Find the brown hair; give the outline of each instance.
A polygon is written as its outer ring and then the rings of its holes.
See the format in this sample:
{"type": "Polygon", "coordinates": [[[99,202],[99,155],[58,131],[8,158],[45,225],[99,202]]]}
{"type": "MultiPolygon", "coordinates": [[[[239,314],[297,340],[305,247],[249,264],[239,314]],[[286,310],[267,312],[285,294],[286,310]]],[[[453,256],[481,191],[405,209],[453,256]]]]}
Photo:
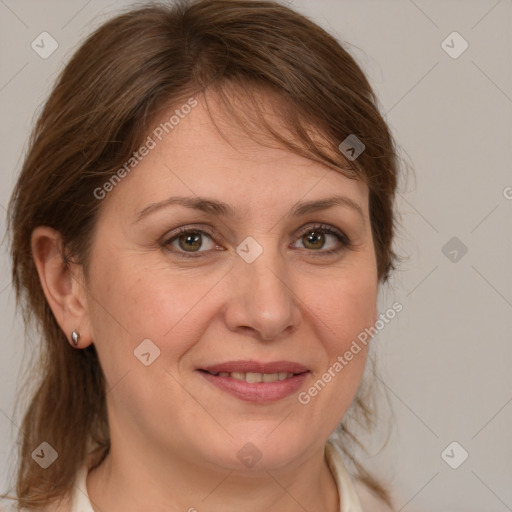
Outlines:
{"type": "MultiPolygon", "coordinates": [[[[370,215],[380,281],[385,282],[396,259],[391,247],[394,230],[393,204],[397,181],[398,157],[389,129],[378,110],[376,98],[362,70],[337,40],[307,18],[276,2],[253,0],[199,0],[168,5],[159,3],[133,9],[108,21],[87,38],[63,70],[34,128],[27,154],[10,203],[9,227],[13,265],[13,282],[26,324],[34,320],[40,329],[42,343],[38,362],[30,372],[30,380],[35,382],[20,433],[16,488],[18,504],[32,511],[56,500],[71,491],[79,467],[84,463],[90,441],[98,444],[100,462],[109,452],[109,431],[106,412],[104,376],[93,344],[83,350],[73,350],[56,321],[44,295],[31,253],[31,233],[39,225],[51,226],[62,234],[65,252],[87,269],[88,249],[101,203],[92,192],[106,182],[142,143],[153,120],[172,105],[182,104],[184,99],[213,88],[228,109],[237,90],[259,111],[253,93],[260,90],[276,99],[283,121],[298,144],[272,128],[260,115],[259,119],[274,139],[291,150],[317,160],[350,177],[363,180],[369,187],[370,215]],[[43,470],[31,458],[31,452],[44,440],[59,453],[58,462],[43,470]],[[355,161],[346,160],[337,147],[350,134],[364,142],[365,150],[355,161]],[[311,128],[322,137],[323,143],[312,137],[311,128]]],[[[339,429],[342,448],[354,463],[358,476],[379,496],[389,504],[389,493],[352,457],[350,447],[356,439],[343,422],[339,429]]],[[[351,408],[370,426],[372,409],[359,393],[351,408]]]]}

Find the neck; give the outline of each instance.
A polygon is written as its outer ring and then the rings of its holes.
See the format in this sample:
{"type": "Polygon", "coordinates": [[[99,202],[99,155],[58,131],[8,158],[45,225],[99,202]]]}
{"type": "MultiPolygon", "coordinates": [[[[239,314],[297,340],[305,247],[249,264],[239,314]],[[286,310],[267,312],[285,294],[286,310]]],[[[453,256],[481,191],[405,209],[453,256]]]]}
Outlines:
{"type": "Polygon", "coordinates": [[[190,461],[190,454],[184,453],[164,457],[161,451],[151,451],[146,443],[142,446],[137,446],[132,443],[115,443],[113,438],[110,452],[102,464],[90,472],[87,478],[87,488],[94,512],[133,512],[141,510],[203,512],[220,509],[224,512],[262,512],[295,512],[304,510],[330,512],[339,512],[339,498],[336,483],[324,457],[323,447],[315,452],[307,455],[298,465],[273,470],[245,473],[214,467],[207,467],[199,461],[190,461]]]}

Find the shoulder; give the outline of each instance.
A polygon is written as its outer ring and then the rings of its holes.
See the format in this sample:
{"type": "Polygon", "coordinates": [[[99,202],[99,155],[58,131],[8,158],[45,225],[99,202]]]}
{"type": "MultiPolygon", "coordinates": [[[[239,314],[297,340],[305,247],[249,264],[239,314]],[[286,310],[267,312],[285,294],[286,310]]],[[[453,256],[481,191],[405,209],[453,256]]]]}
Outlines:
{"type": "Polygon", "coordinates": [[[359,498],[361,506],[363,512],[395,512],[395,511],[369,491],[369,490],[362,482],[358,481],[354,481],[354,488],[355,488],[359,498]]]}

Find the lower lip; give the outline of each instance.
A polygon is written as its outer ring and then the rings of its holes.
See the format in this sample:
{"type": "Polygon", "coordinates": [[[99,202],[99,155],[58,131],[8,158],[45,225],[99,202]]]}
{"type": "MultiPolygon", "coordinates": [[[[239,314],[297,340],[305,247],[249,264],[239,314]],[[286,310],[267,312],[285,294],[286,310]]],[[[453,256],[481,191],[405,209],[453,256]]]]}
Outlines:
{"type": "Polygon", "coordinates": [[[215,376],[204,371],[198,372],[208,381],[222,390],[240,399],[251,402],[266,403],[276,401],[287,397],[292,394],[296,393],[302,386],[309,373],[305,372],[284,380],[272,382],[250,383],[241,380],[237,380],[230,377],[223,377],[215,376]]]}

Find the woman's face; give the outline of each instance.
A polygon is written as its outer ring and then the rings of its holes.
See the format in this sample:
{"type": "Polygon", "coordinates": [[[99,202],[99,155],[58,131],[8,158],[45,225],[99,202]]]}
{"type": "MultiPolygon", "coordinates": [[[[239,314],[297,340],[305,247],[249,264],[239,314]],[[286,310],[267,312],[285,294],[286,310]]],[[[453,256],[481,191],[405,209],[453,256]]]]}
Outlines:
{"type": "Polygon", "coordinates": [[[107,399],[113,451],[137,449],[137,457],[171,457],[177,461],[199,461],[202,466],[240,470],[250,467],[265,470],[282,467],[320,449],[343,417],[357,392],[368,351],[365,346],[337,372],[332,369],[362,331],[376,321],[377,269],[369,216],[367,186],[286,150],[266,148],[250,139],[219,110],[215,118],[231,145],[216,130],[201,102],[168,135],[164,132],[161,140],[150,134],[156,145],[104,199],[93,241],[88,284],[87,329],[99,355],[107,382],[107,399]],[[330,376],[310,394],[308,390],[330,369],[330,376]],[[338,203],[321,204],[338,196],[338,203]]]}

